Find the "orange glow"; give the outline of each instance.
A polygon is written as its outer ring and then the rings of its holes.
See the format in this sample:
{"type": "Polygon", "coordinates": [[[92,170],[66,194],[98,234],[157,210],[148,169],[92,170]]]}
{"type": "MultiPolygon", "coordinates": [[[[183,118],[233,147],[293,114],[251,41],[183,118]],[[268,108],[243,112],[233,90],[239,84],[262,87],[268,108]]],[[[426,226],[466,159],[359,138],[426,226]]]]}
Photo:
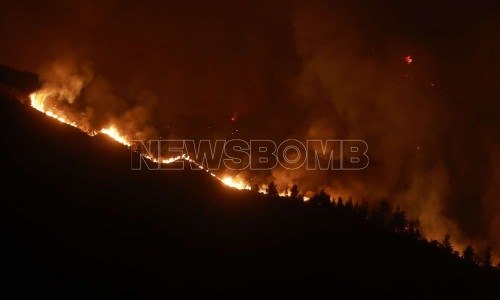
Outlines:
{"type": "Polygon", "coordinates": [[[130,143],[126,138],[119,134],[119,133],[114,127],[110,127],[108,128],[103,128],[100,132],[109,136],[118,142],[129,147],[130,147],[131,144],[130,143]]]}
{"type": "Polygon", "coordinates": [[[404,58],[407,64],[410,65],[411,64],[413,60],[410,55],[408,56],[407,56],[404,58]]]}
{"type": "Polygon", "coordinates": [[[230,187],[237,188],[235,189],[241,190],[246,189],[244,190],[249,190],[252,188],[242,182],[239,182],[230,177],[224,177],[221,181],[226,185],[230,187]]]}
{"type": "MultiPolygon", "coordinates": [[[[32,93],[29,97],[32,107],[41,112],[61,122],[80,129],[93,137],[98,133],[95,131],[90,132],[82,127],[79,127],[75,122],[71,120],[55,107],[48,108],[45,106],[47,97],[53,94],[53,92],[45,91],[40,91],[32,93]]],[[[243,180],[226,175],[220,177],[205,168],[194,160],[184,154],[181,156],[166,158],[155,158],[148,155],[142,155],[146,158],[156,163],[169,164],[182,159],[193,164],[200,169],[205,171],[228,187],[240,190],[251,190],[251,186],[243,180]]],[[[102,128],[99,133],[106,134],[114,140],[123,145],[130,147],[131,143],[129,138],[113,125],[106,128],[102,128]]],[[[265,191],[266,186],[260,186],[258,192],[262,194],[267,194],[266,189],[265,191]]],[[[237,120],[238,114],[234,113],[231,119],[233,121],[237,120]]],[[[283,191],[278,194],[281,196],[289,196],[283,191]]],[[[309,197],[304,197],[304,201],[308,201],[309,197]]]]}
{"type": "Polygon", "coordinates": [[[74,127],[78,127],[77,126],[74,122],[69,121],[66,117],[59,113],[52,110],[56,110],[54,109],[49,109],[45,107],[45,101],[48,95],[49,94],[41,93],[35,93],[37,92],[30,94],[30,96],[31,106],[37,110],[49,116],[58,120],[63,123],[70,125],[74,127]]]}

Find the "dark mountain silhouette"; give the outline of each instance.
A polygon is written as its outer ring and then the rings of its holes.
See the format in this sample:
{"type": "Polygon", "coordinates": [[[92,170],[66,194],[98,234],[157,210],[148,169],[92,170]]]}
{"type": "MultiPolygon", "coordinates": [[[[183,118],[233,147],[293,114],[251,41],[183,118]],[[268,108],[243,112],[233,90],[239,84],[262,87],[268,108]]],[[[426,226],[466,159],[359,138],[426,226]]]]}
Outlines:
{"type": "MultiPolygon", "coordinates": [[[[97,295],[120,296],[157,296],[213,294],[231,297],[284,296],[319,296],[335,298],[341,295],[395,298],[450,297],[492,298],[500,282],[497,270],[482,268],[411,234],[402,234],[382,225],[383,220],[367,221],[365,209],[349,200],[342,207],[325,204],[324,195],[308,204],[275,196],[271,198],[251,191],[237,191],[226,187],[203,171],[132,171],[130,167],[131,151],[103,135],[91,137],[76,129],[49,118],[5,94],[0,100],[3,171],[0,211],[0,269],[3,274],[2,289],[19,295],[38,294],[78,297],[97,295]]],[[[12,76],[27,86],[34,86],[28,75],[20,73],[3,78],[5,86],[12,85],[12,76]]],[[[398,211],[390,224],[397,229],[405,224],[404,214],[398,211]]]]}

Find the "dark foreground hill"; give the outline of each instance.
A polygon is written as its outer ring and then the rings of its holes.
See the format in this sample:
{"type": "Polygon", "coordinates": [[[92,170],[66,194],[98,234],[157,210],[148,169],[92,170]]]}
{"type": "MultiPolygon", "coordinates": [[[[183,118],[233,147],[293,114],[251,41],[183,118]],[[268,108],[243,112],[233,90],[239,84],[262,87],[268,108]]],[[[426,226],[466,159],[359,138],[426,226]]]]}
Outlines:
{"type": "Polygon", "coordinates": [[[450,297],[459,298],[497,298],[499,281],[495,271],[482,269],[425,242],[372,225],[352,215],[337,212],[328,208],[301,204],[284,199],[271,199],[249,192],[234,191],[225,187],[204,172],[194,171],[130,171],[130,150],[103,136],[90,137],[76,129],[49,118],[25,105],[4,96],[0,100],[3,173],[0,207],[0,267],[2,292],[13,292],[18,295],[39,294],[68,297],[107,296],[154,296],[165,297],[177,295],[214,294],[231,297],[274,296],[318,296],[336,298],[342,295],[394,298],[450,297]]]}

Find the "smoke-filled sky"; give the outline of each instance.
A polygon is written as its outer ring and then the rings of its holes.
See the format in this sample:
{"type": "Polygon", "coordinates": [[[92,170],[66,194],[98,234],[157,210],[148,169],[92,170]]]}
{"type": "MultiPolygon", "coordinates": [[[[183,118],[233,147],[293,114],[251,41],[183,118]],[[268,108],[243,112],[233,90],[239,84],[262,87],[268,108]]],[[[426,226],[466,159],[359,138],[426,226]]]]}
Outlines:
{"type": "Polygon", "coordinates": [[[456,1],[379,1],[375,3],[320,1],[13,1],[0,3],[0,64],[37,73],[48,88],[57,89],[64,105],[95,128],[111,123],[137,138],[253,138],[281,140],[288,139],[363,139],[369,144],[370,167],[360,172],[323,172],[274,170],[266,173],[245,172],[239,175],[258,184],[275,180],[281,188],[297,183],[302,191],[315,191],[324,188],[333,195],[374,202],[385,200],[402,207],[410,217],[419,218],[426,235],[440,239],[448,231],[457,246],[491,244],[498,255],[500,247],[500,212],[499,65],[500,44],[499,9],[493,1],[464,4],[456,1]],[[408,55],[413,59],[410,65],[405,59],[408,55]]]}

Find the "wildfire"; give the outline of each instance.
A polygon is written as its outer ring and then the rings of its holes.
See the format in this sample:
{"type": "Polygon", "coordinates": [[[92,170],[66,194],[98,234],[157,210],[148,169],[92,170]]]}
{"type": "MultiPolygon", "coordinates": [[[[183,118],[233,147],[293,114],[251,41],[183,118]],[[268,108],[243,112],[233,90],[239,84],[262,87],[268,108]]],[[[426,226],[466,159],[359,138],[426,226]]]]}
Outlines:
{"type": "Polygon", "coordinates": [[[251,187],[247,185],[242,182],[235,181],[233,178],[229,177],[226,177],[221,180],[225,185],[226,185],[230,187],[237,188],[235,189],[241,190],[245,189],[246,190],[251,190],[251,187]]]}
{"type": "Polygon", "coordinates": [[[279,195],[279,196],[283,197],[287,197],[290,196],[290,192],[288,191],[282,191],[284,192],[280,192],[279,195]]]}
{"type": "Polygon", "coordinates": [[[46,94],[40,95],[42,94],[32,93],[30,96],[31,106],[37,110],[49,116],[58,120],[63,123],[70,125],[74,127],[78,127],[75,123],[68,120],[62,115],[57,113],[53,112],[45,107],[45,101],[47,96],[46,94]]]}
{"type": "Polygon", "coordinates": [[[107,128],[103,128],[100,132],[109,136],[118,142],[129,147],[131,146],[131,144],[126,138],[119,134],[119,132],[114,127],[111,127],[107,128]]]}
{"type": "MultiPolygon", "coordinates": [[[[48,108],[45,106],[47,97],[51,95],[51,93],[47,93],[40,91],[32,93],[29,97],[31,102],[31,106],[37,110],[63,123],[70,125],[83,131],[92,136],[95,136],[98,132],[85,130],[83,127],[79,127],[75,122],[71,120],[55,107],[48,108]]],[[[225,176],[222,178],[213,173],[194,160],[184,154],[180,156],[168,158],[157,158],[147,155],[140,154],[146,158],[156,163],[169,164],[182,159],[193,164],[200,169],[205,171],[213,177],[214,177],[226,186],[240,190],[251,190],[251,186],[246,183],[242,180],[234,178],[229,176],[225,176]]],[[[131,147],[131,143],[130,139],[120,132],[115,126],[112,125],[106,128],[102,128],[99,132],[107,135],[116,141],[128,147],[131,147]]],[[[258,192],[263,194],[267,193],[264,187],[260,187],[258,192]]],[[[234,121],[238,118],[238,114],[235,112],[231,120],[234,121]]],[[[282,192],[280,196],[288,196],[286,193],[282,192]]],[[[309,197],[304,197],[304,201],[308,201],[309,197]]]]}

